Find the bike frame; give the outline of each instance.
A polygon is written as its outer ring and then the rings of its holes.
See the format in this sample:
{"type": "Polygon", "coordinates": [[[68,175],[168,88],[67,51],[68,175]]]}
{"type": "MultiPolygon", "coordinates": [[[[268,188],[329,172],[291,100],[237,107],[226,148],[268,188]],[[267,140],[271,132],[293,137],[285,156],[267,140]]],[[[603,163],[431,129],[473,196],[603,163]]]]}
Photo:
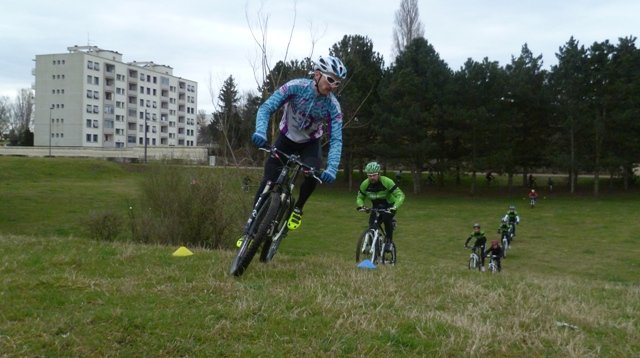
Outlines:
{"type": "Polygon", "coordinates": [[[475,270],[476,269],[480,270],[481,264],[480,266],[481,261],[481,257],[475,252],[481,247],[472,247],[470,248],[471,252],[469,256],[469,267],[470,271],[471,269],[475,270]]]}
{"type": "Polygon", "coordinates": [[[497,256],[495,255],[491,255],[490,261],[489,264],[489,268],[490,272],[495,273],[499,272],[498,269],[497,262],[496,264],[497,256]]]}
{"type": "Polygon", "coordinates": [[[281,170],[276,180],[267,182],[263,191],[256,202],[245,226],[245,239],[236,256],[231,268],[232,274],[239,276],[244,272],[255,254],[258,248],[248,249],[253,244],[262,246],[262,251],[260,257],[261,261],[270,261],[274,256],[281,241],[285,237],[287,232],[286,219],[293,209],[295,200],[292,194],[296,180],[301,172],[310,175],[319,182],[322,183],[316,170],[302,162],[300,156],[296,154],[289,155],[274,147],[259,149],[269,153],[273,157],[280,160],[282,164],[281,170]],[[256,229],[254,222],[261,211],[266,209],[262,206],[267,205],[271,207],[277,204],[277,211],[274,216],[267,218],[269,222],[256,229]],[[266,203],[269,198],[271,202],[266,203]]]}
{"type": "MultiPolygon", "coordinates": [[[[390,213],[392,212],[388,209],[367,208],[363,211],[369,213],[373,211],[375,213],[374,224],[366,231],[371,233],[372,239],[369,247],[367,240],[363,240],[361,247],[359,248],[360,252],[365,253],[367,250],[370,255],[372,263],[377,263],[378,259],[382,259],[384,256],[384,250],[385,246],[388,242],[387,236],[379,220],[381,213],[390,213]],[[381,237],[384,238],[383,242],[378,243],[381,239],[381,237]]],[[[395,256],[392,260],[395,260],[395,256]]]]}

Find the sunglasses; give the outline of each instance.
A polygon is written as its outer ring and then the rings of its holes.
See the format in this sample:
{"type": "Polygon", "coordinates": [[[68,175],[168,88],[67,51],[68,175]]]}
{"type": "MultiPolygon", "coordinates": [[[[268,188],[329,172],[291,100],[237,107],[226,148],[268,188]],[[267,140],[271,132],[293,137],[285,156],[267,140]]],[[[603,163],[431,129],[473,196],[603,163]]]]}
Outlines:
{"type": "Polygon", "coordinates": [[[324,73],[321,73],[326,79],[329,84],[336,87],[340,85],[340,81],[324,73]]]}
{"type": "Polygon", "coordinates": [[[370,173],[372,174],[367,174],[368,177],[374,177],[379,175],[379,173],[370,173]]]}

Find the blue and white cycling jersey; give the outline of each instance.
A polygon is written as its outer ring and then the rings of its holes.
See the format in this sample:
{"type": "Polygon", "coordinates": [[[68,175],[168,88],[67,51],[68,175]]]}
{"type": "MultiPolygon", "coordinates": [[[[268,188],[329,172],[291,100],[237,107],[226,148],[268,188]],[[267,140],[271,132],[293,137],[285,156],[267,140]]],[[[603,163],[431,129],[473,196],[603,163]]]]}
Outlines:
{"type": "Polygon", "coordinates": [[[286,83],[276,91],[260,106],[256,118],[256,132],[266,138],[270,115],[284,105],[284,113],[279,125],[280,132],[295,143],[304,143],[319,139],[325,130],[329,136],[329,149],[326,170],[335,176],[340,160],[342,145],[342,125],[343,115],[338,101],[332,92],[325,96],[318,93],[313,80],[309,79],[296,79],[286,83]]]}

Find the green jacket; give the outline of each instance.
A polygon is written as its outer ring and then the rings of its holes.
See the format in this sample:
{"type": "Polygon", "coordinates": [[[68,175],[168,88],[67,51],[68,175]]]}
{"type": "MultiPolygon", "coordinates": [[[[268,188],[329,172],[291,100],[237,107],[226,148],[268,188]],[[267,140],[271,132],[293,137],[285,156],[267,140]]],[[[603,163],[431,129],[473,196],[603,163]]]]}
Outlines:
{"type": "Polygon", "coordinates": [[[477,232],[473,231],[467,239],[465,243],[465,246],[467,246],[469,242],[473,239],[475,239],[474,245],[472,246],[477,247],[479,247],[485,245],[487,240],[484,232],[482,231],[477,232]]]}
{"type": "Polygon", "coordinates": [[[381,175],[377,183],[371,183],[368,178],[362,182],[359,188],[356,201],[358,207],[364,206],[365,199],[370,199],[372,203],[372,207],[394,207],[397,209],[404,203],[405,196],[401,189],[396,185],[392,179],[381,175]]]}

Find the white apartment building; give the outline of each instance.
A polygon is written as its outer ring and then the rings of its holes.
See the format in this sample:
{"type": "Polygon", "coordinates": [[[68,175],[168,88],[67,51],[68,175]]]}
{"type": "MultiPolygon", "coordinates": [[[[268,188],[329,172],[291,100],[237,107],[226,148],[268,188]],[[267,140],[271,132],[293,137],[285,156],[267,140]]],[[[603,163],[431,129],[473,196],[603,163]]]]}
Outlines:
{"type": "Polygon", "coordinates": [[[67,47],[68,53],[35,55],[35,101],[34,146],[121,148],[145,146],[163,146],[196,147],[197,129],[197,82],[174,76],[172,67],[148,62],[137,62],[123,63],[121,53],[90,46],[67,47]]]}

